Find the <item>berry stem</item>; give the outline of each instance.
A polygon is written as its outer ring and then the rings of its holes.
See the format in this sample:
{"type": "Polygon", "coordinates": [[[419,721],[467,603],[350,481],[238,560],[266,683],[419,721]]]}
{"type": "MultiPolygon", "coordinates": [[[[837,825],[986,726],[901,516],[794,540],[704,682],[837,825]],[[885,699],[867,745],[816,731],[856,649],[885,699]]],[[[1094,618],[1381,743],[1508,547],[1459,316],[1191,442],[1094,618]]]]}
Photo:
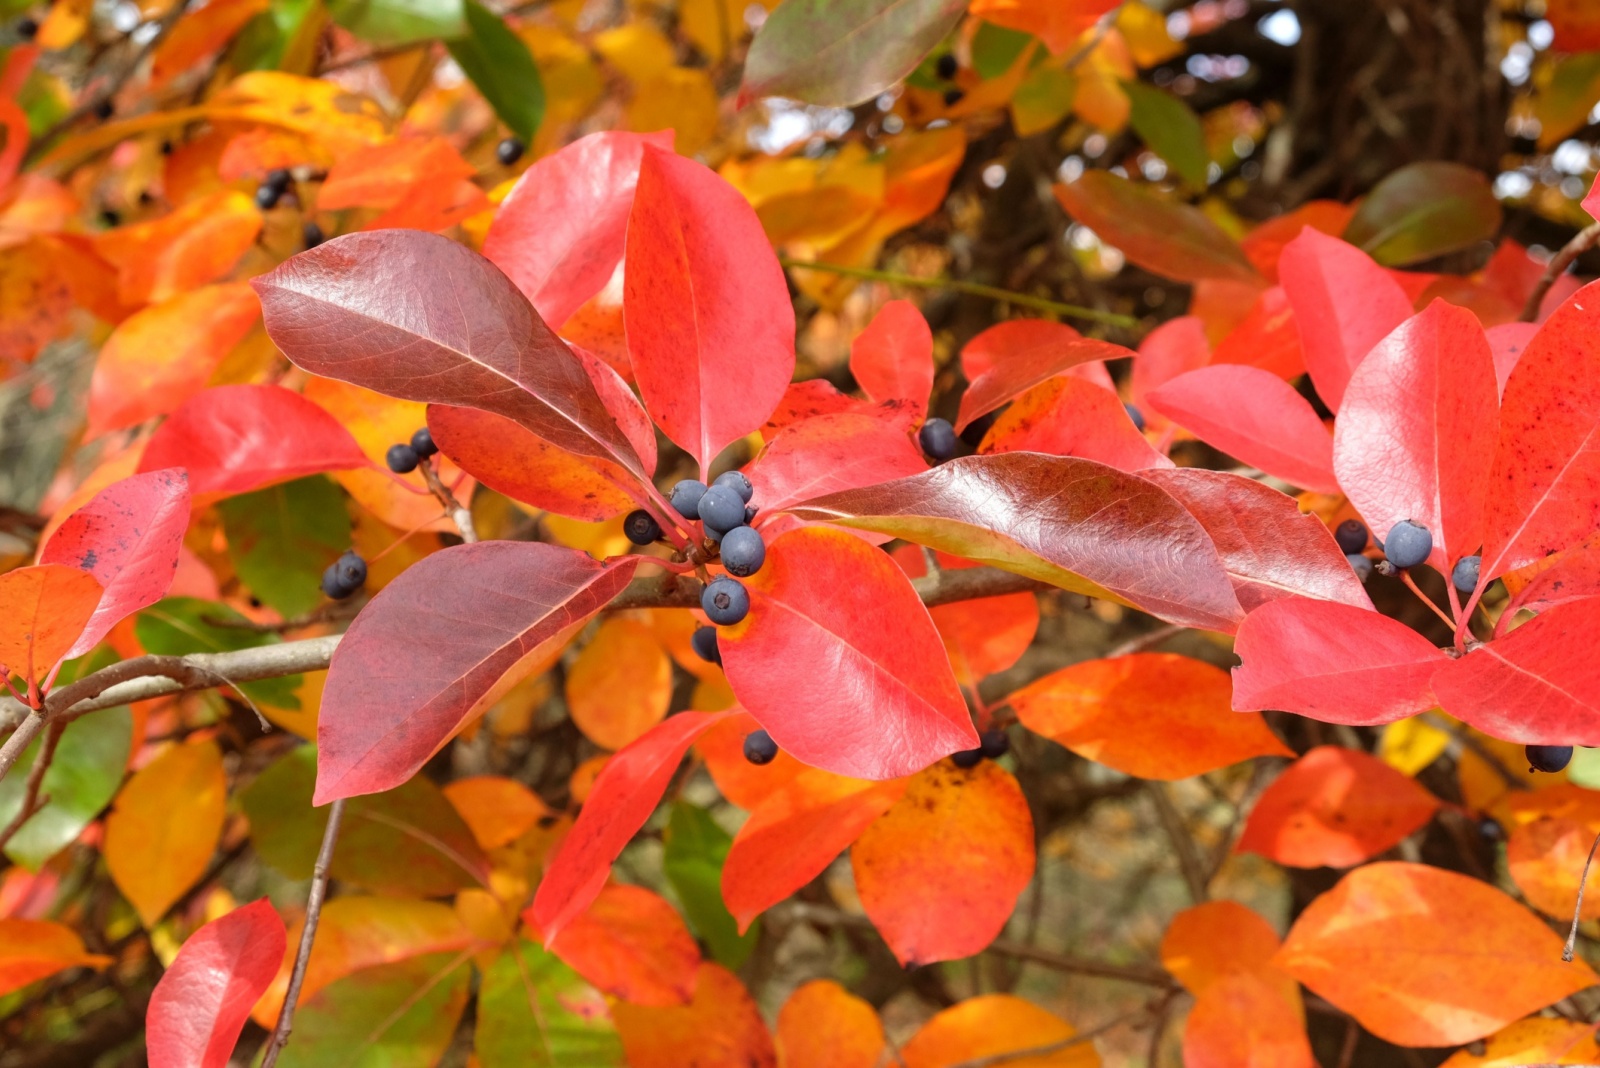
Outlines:
{"type": "MultiPolygon", "coordinates": [[[[1464,653],[1466,640],[1470,633],[1468,626],[1472,613],[1478,605],[1487,583],[1480,578],[1479,585],[1468,601],[1459,617],[1455,627],[1454,640],[1455,648],[1464,653]]],[[[1500,628],[1498,624],[1494,633],[1497,638],[1500,633],[1500,628]]],[[[1502,614],[1502,622],[1507,618],[1507,614],[1502,614]]]]}
{"type": "Polygon", "coordinates": [[[465,543],[471,544],[479,541],[470,511],[459,502],[450,489],[445,486],[439,478],[429,458],[420,458],[418,466],[429,489],[445,508],[465,543]]]}
{"type": "Polygon", "coordinates": [[[1453,631],[1457,628],[1456,620],[1454,620],[1440,609],[1438,605],[1425,595],[1415,583],[1409,571],[1399,571],[1400,576],[1404,584],[1439,618],[1453,631]]]}

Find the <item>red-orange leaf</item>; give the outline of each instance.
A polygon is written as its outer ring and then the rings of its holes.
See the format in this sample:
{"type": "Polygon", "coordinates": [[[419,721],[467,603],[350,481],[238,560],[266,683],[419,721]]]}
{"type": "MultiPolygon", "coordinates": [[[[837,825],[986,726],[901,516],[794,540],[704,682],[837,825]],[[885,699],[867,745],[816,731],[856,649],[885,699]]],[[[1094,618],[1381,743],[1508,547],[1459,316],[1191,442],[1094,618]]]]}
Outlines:
{"type": "Polygon", "coordinates": [[[981,1062],[996,1057],[1015,1068],[1100,1068],[1101,1061],[1091,1041],[1075,1043],[1045,1057],[1006,1056],[1073,1040],[1075,1029],[1055,1015],[1022,998],[1007,994],[989,994],[967,999],[935,1015],[900,1049],[905,1068],[951,1068],[976,1060],[981,1062]]]}
{"type": "Polygon", "coordinates": [[[636,1005],[669,1006],[688,1003],[695,991],[701,953],[679,914],[664,898],[642,887],[614,885],[603,888],[585,913],[573,919],[548,942],[549,950],[600,990],[636,1005]]]}
{"type": "Polygon", "coordinates": [[[613,1007],[613,1015],[630,1068],[684,1068],[686,1051],[692,1051],[695,1068],[776,1068],[776,1057],[771,1036],[756,1004],[737,977],[718,964],[701,963],[691,1003],[682,1006],[654,1007],[620,1003],[613,1007]]]}
{"type": "Polygon", "coordinates": [[[265,897],[201,927],[185,943],[152,992],[147,1014],[147,1038],[149,1061],[158,1068],[226,1068],[251,1008],[275,977],[287,946],[284,924],[265,897]]]}
{"type": "Polygon", "coordinates": [[[794,504],[828,493],[872,485],[925,471],[928,465],[903,425],[872,415],[842,412],[820,415],[793,423],[774,434],[760,456],[745,469],[755,491],[754,500],[768,516],[794,504]]]}
{"type": "Polygon", "coordinates": [[[994,762],[985,761],[966,771],[943,762],[914,777],[899,801],[860,836],[851,852],[852,867],[863,907],[897,957],[907,967],[970,956],[982,950],[1000,933],[1035,868],[1033,823],[1026,798],[1014,778],[994,762]]]}
{"type": "Polygon", "coordinates": [[[1025,392],[999,416],[980,446],[981,453],[1024,451],[1085,458],[1127,471],[1171,468],[1172,462],[1149,443],[1115,393],[1089,380],[1068,374],[1049,379],[1025,392]]]}
{"type": "Polygon", "coordinates": [[[57,564],[43,564],[0,573],[0,603],[6,607],[0,615],[0,667],[29,681],[42,682],[49,671],[79,639],[102,598],[103,588],[94,576],[76,568],[57,564]]]}
{"type": "Polygon", "coordinates": [[[781,751],[771,763],[761,766],[751,764],[743,755],[743,740],[749,733],[760,728],[760,724],[746,712],[737,710],[704,733],[696,743],[696,750],[718,788],[729,802],[751,812],[774,792],[808,769],[791,755],[781,751]]]}
{"type": "Polygon", "coordinates": [[[871,779],[888,779],[914,772],[953,752],[976,746],[977,736],[934,625],[906,575],[886,555],[846,532],[818,527],[796,530],[771,542],[763,569],[746,582],[751,606],[745,621],[720,633],[724,669],[736,697],[782,747],[803,762],[842,774],[871,779]]]}
{"type": "Polygon", "coordinates": [[[904,401],[913,412],[925,412],[934,380],[933,339],[927,322],[915,305],[905,299],[885,303],[865,330],[852,341],[849,367],[862,391],[874,401],[904,401]]]}
{"type": "Polygon", "coordinates": [[[1227,673],[1204,662],[1174,654],[1142,653],[1114,658],[1087,661],[1061,669],[1012,694],[1008,701],[1024,725],[1088,758],[1137,777],[1164,780],[1183,779],[1260,755],[1292,755],[1258,715],[1237,713],[1230,709],[1231,686],[1227,673]]]}
{"type": "Polygon", "coordinates": [[[1277,987],[1261,975],[1249,972],[1233,972],[1219,979],[1199,995],[1185,1025],[1182,1048],[1184,1068],[1316,1068],[1305,1026],[1295,1006],[1277,987]]]}
{"type": "Polygon", "coordinates": [[[235,189],[198,198],[167,214],[151,220],[106,231],[95,240],[95,252],[119,269],[118,296],[124,304],[134,305],[165,300],[223,277],[254,243],[262,227],[262,216],[248,195],[235,189]]]}
{"type": "Polygon", "coordinates": [[[1295,922],[1275,962],[1379,1037],[1404,1047],[1454,1045],[1480,1039],[1519,1018],[1600,981],[1587,963],[1563,963],[1561,938],[1531,912],[1493,886],[1461,874],[1411,863],[1376,863],[1357,868],[1310,905],[1295,922]]]}
{"type": "Polygon", "coordinates": [[[1038,320],[1015,320],[992,326],[972,339],[963,355],[963,366],[973,378],[961,401],[956,426],[958,430],[1050,378],[1079,365],[1095,361],[1134,356],[1130,350],[1111,343],[1085,337],[1066,325],[1038,320]]]}
{"type": "Polygon", "coordinates": [[[15,990],[68,968],[85,966],[99,968],[111,963],[111,957],[88,954],[79,936],[70,928],[54,922],[0,917],[0,995],[8,994],[15,990]]]}
{"type": "Polygon", "coordinates": [[[403,137],[362,148],[343,156],[332,166],[317,193],[318,210],[334,211],[357,207],[389,208],[398,203],[423,182],[469,178],[475,172],[450,142],[442,138],[403,137]]]}
{"type": "Polygon", "coordinates": [[[1257,800],[1236,849],[1259,853],[1289,867],[1352,867],[1395,846],[1430,820],[1441,803],[1424,788],[1386,763],[1363,752],[1334,746],[1320,746],[1309,751],[1280,775],[1257,800]]]}
{"type": "MultiPolygon", "coordinates": [[[[1174,917],[1162,939],[1159,956],[1163,965],[1191,994],[1200,994],[1230,973],[1238,971],[1262,972],[1272,968],[1272,959],[1281,946],[1281,939],[1270,923],[1257,912],[1233,901],[1220,900],[1206,902],[1184,910],[1174,917]]],[[[1287,992],[1293,993],[1298,987],[1285,976],[1287,992]]]]}
{"type": "Polygon", "coordinates": [[[779,1059],[784,1068],[877,1068],[885,1045],[884,1031],[876,1012],[868,1002],[851,994],[836,982],[820,978],[799,986],[785,1003],[778,1016],[775,1039],[779,1059]]]}
{"type": "MultiPolygon", "coordinates": [[[[1579,881],[1586,869],[1586,860],[1597,830],[1588,823],[1575,819],[1555,817],[1534,819],[1513,828],[1506,843],[1506,864],[1509,875],[1529,904],[1547,915],[1562,921],[1569,921],[1578,901],[1579,881]]],[[[1590,921],[1600,916],[1600,868],[1587,866],[1588,876],[1584,883],[1581,918],[1590,921]]]]}

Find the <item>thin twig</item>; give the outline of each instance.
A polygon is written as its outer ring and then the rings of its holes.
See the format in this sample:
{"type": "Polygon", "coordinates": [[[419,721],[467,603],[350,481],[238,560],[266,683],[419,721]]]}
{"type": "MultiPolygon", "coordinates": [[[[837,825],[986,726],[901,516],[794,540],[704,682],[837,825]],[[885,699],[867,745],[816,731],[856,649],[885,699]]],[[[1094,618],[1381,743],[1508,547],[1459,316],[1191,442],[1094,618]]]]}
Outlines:
{"type": "Polygon", "coordinates": [[[353,618],[357,613],[358,605],[351,601],[328,602],[312,611],[293,618],[274,622],[261,622],[240,618],[225,618],[206,615],[200,616],[203,623],[222,629],[232,629],[258,633],[283,633],[323,623],[344,621],[353,618]]]}
{"type": "Polygon", "coordinates": [[[1585,228],[1576,235],[1549,261],[1543,274],[1530,292],[1520,317],[1521,322],[1536,322],[1544,298],[1553,284],[1570,266],[1579,255],[1600,243],[1600,221],[1585,228]]]}
{"type": "Polygon", "coordinates": [[[1571,927],[1562,954],[1563,962],[1569,962],[1573,960],[1587,877],[1597,849],[1600,848],[1600,834],[1597,834],[1585,862],[1580,879],[1571,927]]]}
{"type": "Polygon", "coordinates": [[[1128,655],[1142,651],[1162,643],[1169,638],[1183,632],[1188,628],[1178,624],[1167,624],[1140,635],[1136,636],[1120,644],[1105,654],[1105,660],[1128,655]]]}
{"type": "Polygon", "coordinates": [[[419,468],[429,489],[445,508],[465,543],[476,543],[478,539],[471,513],[440,480],[429,458],[421,458],[419,468]]]}
{"type": "Polygon", "coordinates": [[[41,796],[42,782],[53,760],[64,726],[57,722],[51,726],[25,782],[21,806],[15,816],[0,832],[0,849],[1,851],[29,820],[51,800],[48,795],[41,796]]]}
{"type": "Polygon", "coordinates": [[[271,1038],[265,1052],[260,1068],[272,1068],[290,1037],[295,1009],[304,981],[327,888],[330,867],[343,816],[345,801],[341,798],[332,803],[313,873],[302,934],[283,1004],[271,1038]]]}
{"type": "Polygon", "coordinates": [[[1183,821],[1183,817],[1176,808],[1162,783],[1152,781],[1148,783],[1148,791],[1164,828],[1174,847],[1182,873],[1192,898],[1197,904],[1208,900],[1207,878],[1204,866],[1196,850],[1194,841],[1183,821]]]}
{"type": "Polygon", "coordinates": [[[1424,603],[1453,633],[1458,623],[1447,614],[1418,587],[1409,571],[1401,570],[1399,574],[1402,581],[1420,601],[1424,603]]]}
{"type": "Polygon", "coordinates": [[[1353,1016],[1348,1020],[1339,1059],[1337,1063],[1337,1068],[1351,1068],[1358,1043],[1361,1029],[1353,1016]]]}
{"type": "Polygon", "coordinates": [[[1122,981],[1148,986],[1171,987],[1175,982],[1169,974],[1159,967],[1120,964],[1078,957],[1004,939],[998,939],[987,947],[987,951],[1031,962],[1061,972],[1122,981]]]}

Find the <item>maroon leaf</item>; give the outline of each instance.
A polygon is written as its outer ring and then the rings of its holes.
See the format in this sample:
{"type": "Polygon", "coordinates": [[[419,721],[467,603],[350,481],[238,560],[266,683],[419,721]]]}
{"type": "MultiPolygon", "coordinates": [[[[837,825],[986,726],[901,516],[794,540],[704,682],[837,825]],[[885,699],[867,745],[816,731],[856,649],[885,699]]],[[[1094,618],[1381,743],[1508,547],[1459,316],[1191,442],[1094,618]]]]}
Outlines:
{"type": "Polygon", "coordinates": [[[1308,227],[1284,248],[1279,264],[1280,279],[1298,327],[1305,363],[1321,398],[1333,412],[1338,412],[1351,374],[1370,349],[1412,314],[1412,303],[1398,283],[1360,249],[1308,227]]]}
{"type": "Polygon", "coordinates": [[[1236,364],[1216,364],[1183,374],[1152,391],[1146,398],[1148,406],[1221,451],[1296,486],[1326,493],[1339,492],[1332,466],[1332,438],[1308,402],[1279,377],[1264,369],[1236,364]]]}
{"type": "Polygon", "coordinates": [[[548,323],[559,327],[585,302],[605,287],[623,258],[628,221],[644,148],[647,144],[670,150],[675,136],[672,130],[646,134],[612,131],[590,134],[531,164],[501,204],[482,244],[483,255],[503,271],[548,323]]]}
{"type": "Polygon", "coordinates": [[[794,370],[794,315],[785,277],[753,209],[736,189],[701,163],[646,146],[628,229],[624,282],[624,316],[630,357],[643,402],[663,431],[699,462],[703,473],[725,445],[761,427],[783,396],[794,370]]]}
{"type": "Polygon", "coordinates": [[[958,458],[918,476],[814,499],[787,510],[800,518],[884,533],[1029,576],[1074,591],[1127,604],[1173,622],[1231,632],[1243,616],[1221,560],[1204,528],[1178,501],[1148,480],[1088,460],[1023,453],[958,458]]]}
{"type": "Polygon", "coordinates": [[[1371,350],[1351,377],[1335,429],[1334,462],[1337,480],[1373,531],[1383,538],[1396,523],[1413,519],[1433,532],[1432,564],[1442,572],[1481,544],[1482,516],[1498,431],[1498,398],[1493,361],[1484,332],[1473,313],[1436,299],[1425,311],[1409,319],[1371,350]]]}
{"type": "Polygon", "coordinates": [[[65,657],[69,659],[88,653],[121,619],[160,600],[172,585],[190,513],[188,477],[183,469],[170,468],[133,476],[110,485],[63,521],[40,551],[39,563],[70,566],[90,573],[104,588],[98,607],[65,657]]]}
{"type": "Polygon", "coordinates": [[[1044,381],[1086,362],[1134,356],[1133,352],[1121,346],[1084,337],[1065,325],[1037,320],[1020,320],[999,324],[980,333],[966,346],[973,354],[963,353],[963,366],[973,378],[961,401],[956,425],[957,431],[1044,381]]]}
{"type": "Polygon", "coordinates": [[[1072,183],[1055,185],[1054,192],[1068,214],[1106,241],[1121,250],[1131,262],[1157,274],[1183,282],[1216,279],[1260,283],[1260,277],[1236,241],[1198,208],[1164,199],[1142,187],[1106,171],[1089,170],[1072,183]]]}
{"type": "Polygon", "coordinates": [[[1061,375],[1033,387],[1002,413],[982,442],[979,452],[995,453],[1024,451],[1089,459],[1126,471],[1172,467],[1172,462],[1147,442],[1115,392],[1073,375],[1061,375]]]}
{"type": "Polygon", "coordinates": [[[604,886],[612,862],[654,811],[689,747],[706,731],[736,712],[684,712],[670,717],[609,758],[591,786],[590,793],[574,825],[549,862],[529,911],[548,945],[569,922],[585,911],[604,886]]]}
{"type": "Polygon", "coordinates": [[[1447,658],[1444,653],[1406,625],[1373,611],[1335,602],[1289,597],[1269,602],[1249,614],[1239,628],[1234,650],[1242,662],[1234,671],[1234,709],[1241,711],[1280,709],[1327,722],[1377,726],[1426,710],[1435,704],[1430,685],[1434,673],[1447,658]]]}
{"type": "Polygon", "coordinates": [[[1481,574],[1485,582],[1573,544],[1600,527],[1600,283],[1591,283],[1554,312],[1529,344],[1506,383],[1501,408],[1498,446],[1485,509],[1481,574]]]}
{"type": "Polygon", "coordinates": [[[348,430],[319,406],[294,392],[275,385],[228,385],[208,389],[189,399],[156,430],[140,459],[139,474],[177,467],[187,469],[190,494],[238,494],[317,473],[371,466],[370,461],[348,430]]]}
{"type": "Polygon", "coordinates": [[[484,258],[446,237],[412,230],[378,230],[346,235],[295,256],[252,283],[261,297],[267,333],[292,361],[307,371],[408,400],[476,407],[510,418],[560,449],[611,460],[642,476],[641,461],[601,399],[581,363],[505,276],[484,258]]]}
{"type": "Polygon", "coordinates": [[[314,804],[385,790],[403,783],[452,737],[456,730],[498,697],[503,690],[536,668],[627,584],[636,566],[632,560],[601,564],[583,553],[546,544],[495,541],[459,546],[425,557],[384,588],[358,615],[335,652],[324,689],[318,726],[319,762],[314,804]]]}
{"type": "Polygon", "coordinates": [[[285,925],[265,897],[201,927],[184,944],[152,992],[147,1012],[147,1048],[150,1068],[226,1068],[252,1008],[272,982],[283,962],[286,946],[285,925]]]}
{"type": "Polygon", "coordinates": [[[865,330],[852,342],[849,367],[859,386],[868,397],[876,401],[895,400],[904,401],[920,414],[925,411],[934,380],[933,337],[927,322],[915,305],[905,299],[885,303],[865,330]]]}
{"type": "Polygon", "coordinates": [[[1331,600],[1370,610],[1370,601],[1361,582],[1322,521],[1300,511],[1296,500],[1256,481],[1230,473],[1184,468],[1144,472],[1144,477],[1166,490],[1191,511],[1212,537],[1246,614],[1270,601],[1289,596],[1331,600]]]}
{"type": "Polygon", "coordinates": [[[794,423],[775,433],[759,457],[745,469],[754,489],[753,499],[765,513],[773,514],[801,501],[833,492],[876,484],[927,470],[927,463],[905,428],[873,415],[842,413],[816,416],[794,423]]]}
{"type": "Polygon", "coordinates": [[[1565,551],[1515,595],[1502,613],[1502,627],[1508,625],[1518,611],[1543,612],[1558,605],[1600,595],[1600,546],[1584,545],[1565,551]]]}

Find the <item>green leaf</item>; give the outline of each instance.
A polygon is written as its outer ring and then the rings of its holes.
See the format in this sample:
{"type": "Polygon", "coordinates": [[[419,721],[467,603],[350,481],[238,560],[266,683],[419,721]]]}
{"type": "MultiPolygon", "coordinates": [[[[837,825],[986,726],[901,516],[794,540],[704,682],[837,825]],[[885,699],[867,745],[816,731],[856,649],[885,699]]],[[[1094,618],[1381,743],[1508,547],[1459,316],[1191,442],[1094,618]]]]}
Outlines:
{"type": "Polygon", "coordinates": [[[262,602],[288,618],[305,614],[321,603],[320,575],[351,543],[351,526],[342,491],[328,478],[320,474],[222,500],[217,506],[227,539],[229,556],[241,581],[262,602]]]}
{"type": "MultiPolygon", "coordinates": [[[[331,869],[332,877],[384,893],[436,898],[482,883],[489,866],[464,820],[434,784],[418,776],[397,789],[349,799],[331,869]]],[[[292,879],[310,878],[329,810],[310,806],[316,774],[316,749],[308,745],[295,748],[264,771],[239,796],[249,822],[253,844],[263,861],[292,879]]]]}
{"type": "Polygon", "coordinates": [[[430,39],[459,37],[468,32],[463,0],[330,0],[329,11],[333,20],[359,38],[381,47],[396,46],[430,39]]]}
{"type": "Polygon", "coordinates": [[[985,79],[996,78],[1010,70],[1022,53],[1035,38],[1026,32],[1003,27],[987,22],[981,22],[971,42],[971,62],[977,73],[985,79]]]}
{"type": "Polygon", "coordinates": [[[1345,229],[1343,239],[1358,246],[1385,266],[1404,266],[1460,250],[1497,236],[1503,212],[1486,176],[1474,169],[1457,163],[1432,161],[1407,165],[1391,173],[1367,195],[1345,229]]]}
{"type": "Polygon", "coordinates": [[[664,872],[681,902],[685,916],[694,930],[709,946],[715,959],[731,969],[738,969],[749,956],[759,935],[759,919],[740,937],[737,922],[724,905],[721,890],[721,875],[733,839],[705,809],[682,802],[673,804],[664,837],[664,872]]]}
{"type": "Polygon", "coordinates": [[[466,35],[446,42],[449,52],[508,128],[525,141],[531,141],[542,120],[545,107],[545,95],[539,71],[527,46],[496,14],[475,0],[465,0],[466,35]]]}
{"type": "Polygon", "coordinates": [[[1584,52],[1554,58],[1548,83],[1539,89],[1533,100],[1533,113],[1540,126],[1537,142],[1540,149],[1549,150],[1588,123],[1588,116],[1600,94],[1600,52],[1584,52]]]}
{"type": "Polygon", "coordinates": [[[1011,101],[1013,124],[1018,137],[1026,137],[1050,129],[1069,115],[1075,98],[1077,83],[1074,74],[1057,67],[1043,66],[1032,71],[1018,88],[1011,101]]]}
{"type": "Polygon", "coordinates": [[[1131,102],[1130,122],[1135,131],[1185,182],[1195,189],[1203,191],[1209,185],[1207,172],[1211,161],[1205,147],[1203,130],[1199,119],[1188,105],[1172,94],[1135,80],[1121,82],[1131,102]]]}
{"type": "Polygon", "coordinates": [[[17,94],[17,102],[27,115],[30,134],[36,137],[49,130],[73,110],[71,97],[60,80],[35,69],[30,72],[17,94]]]}
{"type": "Polygon", "coordinates": [[[278,1063],[283,1068],[433,1068],[448,1049],[467,1001],[471,983],[470,953],[435,953],[357,971],[326,986],[299,1008],[294,1019],[293,1040],[285,1047],[278,1063]]]}
{"type": "Polygon", "coordinates": [[[238,71],[279,69],[292,42],[306,24],[307,19],[318,7],[317,0],[273,0],[269,9],[250,20],[235,38],[229,53],[229,64],[238,71]]]}
{"type": "Polygon", "coordinates": [[[846,107],[871,99],[905,77],[957,25],[966,7],[966,0],[785,0],[767,19],[753,41],[747,57],[741,99],[780,96],[815,104],[846,107]]]}
{"type": "Polygon", "coordinates": [[[620,1068],[625,1062],[619,1037],[610,1019],[605,999],[558,959],[532,942],[520,941],[499,956],[484,974],[478,999],[475,1051],[482,1068],[620,1068]]]}
{"type": "MultiPolygon", "coordinates": [[[[78,718],[65,726],[53,758],[41,781],[40,796],[50,801],[26,821],[5,847],[6,857],[35,872],[56,853],[77,839],[83,830],[110,802],[122,781],[131,748],[132,715],[125,705],[78,718]]],[[[44,741],[42,736],[25,751],[6,779],[0,781],[0,826],[8,825],[20,810],[25,792],[25,780],[44,741]]]]}
{"type": "MultiPolygon", "coordinates": [[[[280,639],[275,635],[237,627],[219,626],[207,621],[247,622],[242,615],[223,604],[190,597],[169,597],[140,612],[135,621],[135,634],[140,644],[149,654],[176,655],[233,651],[278,643],[280,639]]],[[[258,704],[298,711],[301,703],[296,693],[302,682],[302,675],[239,683],[234,687],[258,704]]]]}

